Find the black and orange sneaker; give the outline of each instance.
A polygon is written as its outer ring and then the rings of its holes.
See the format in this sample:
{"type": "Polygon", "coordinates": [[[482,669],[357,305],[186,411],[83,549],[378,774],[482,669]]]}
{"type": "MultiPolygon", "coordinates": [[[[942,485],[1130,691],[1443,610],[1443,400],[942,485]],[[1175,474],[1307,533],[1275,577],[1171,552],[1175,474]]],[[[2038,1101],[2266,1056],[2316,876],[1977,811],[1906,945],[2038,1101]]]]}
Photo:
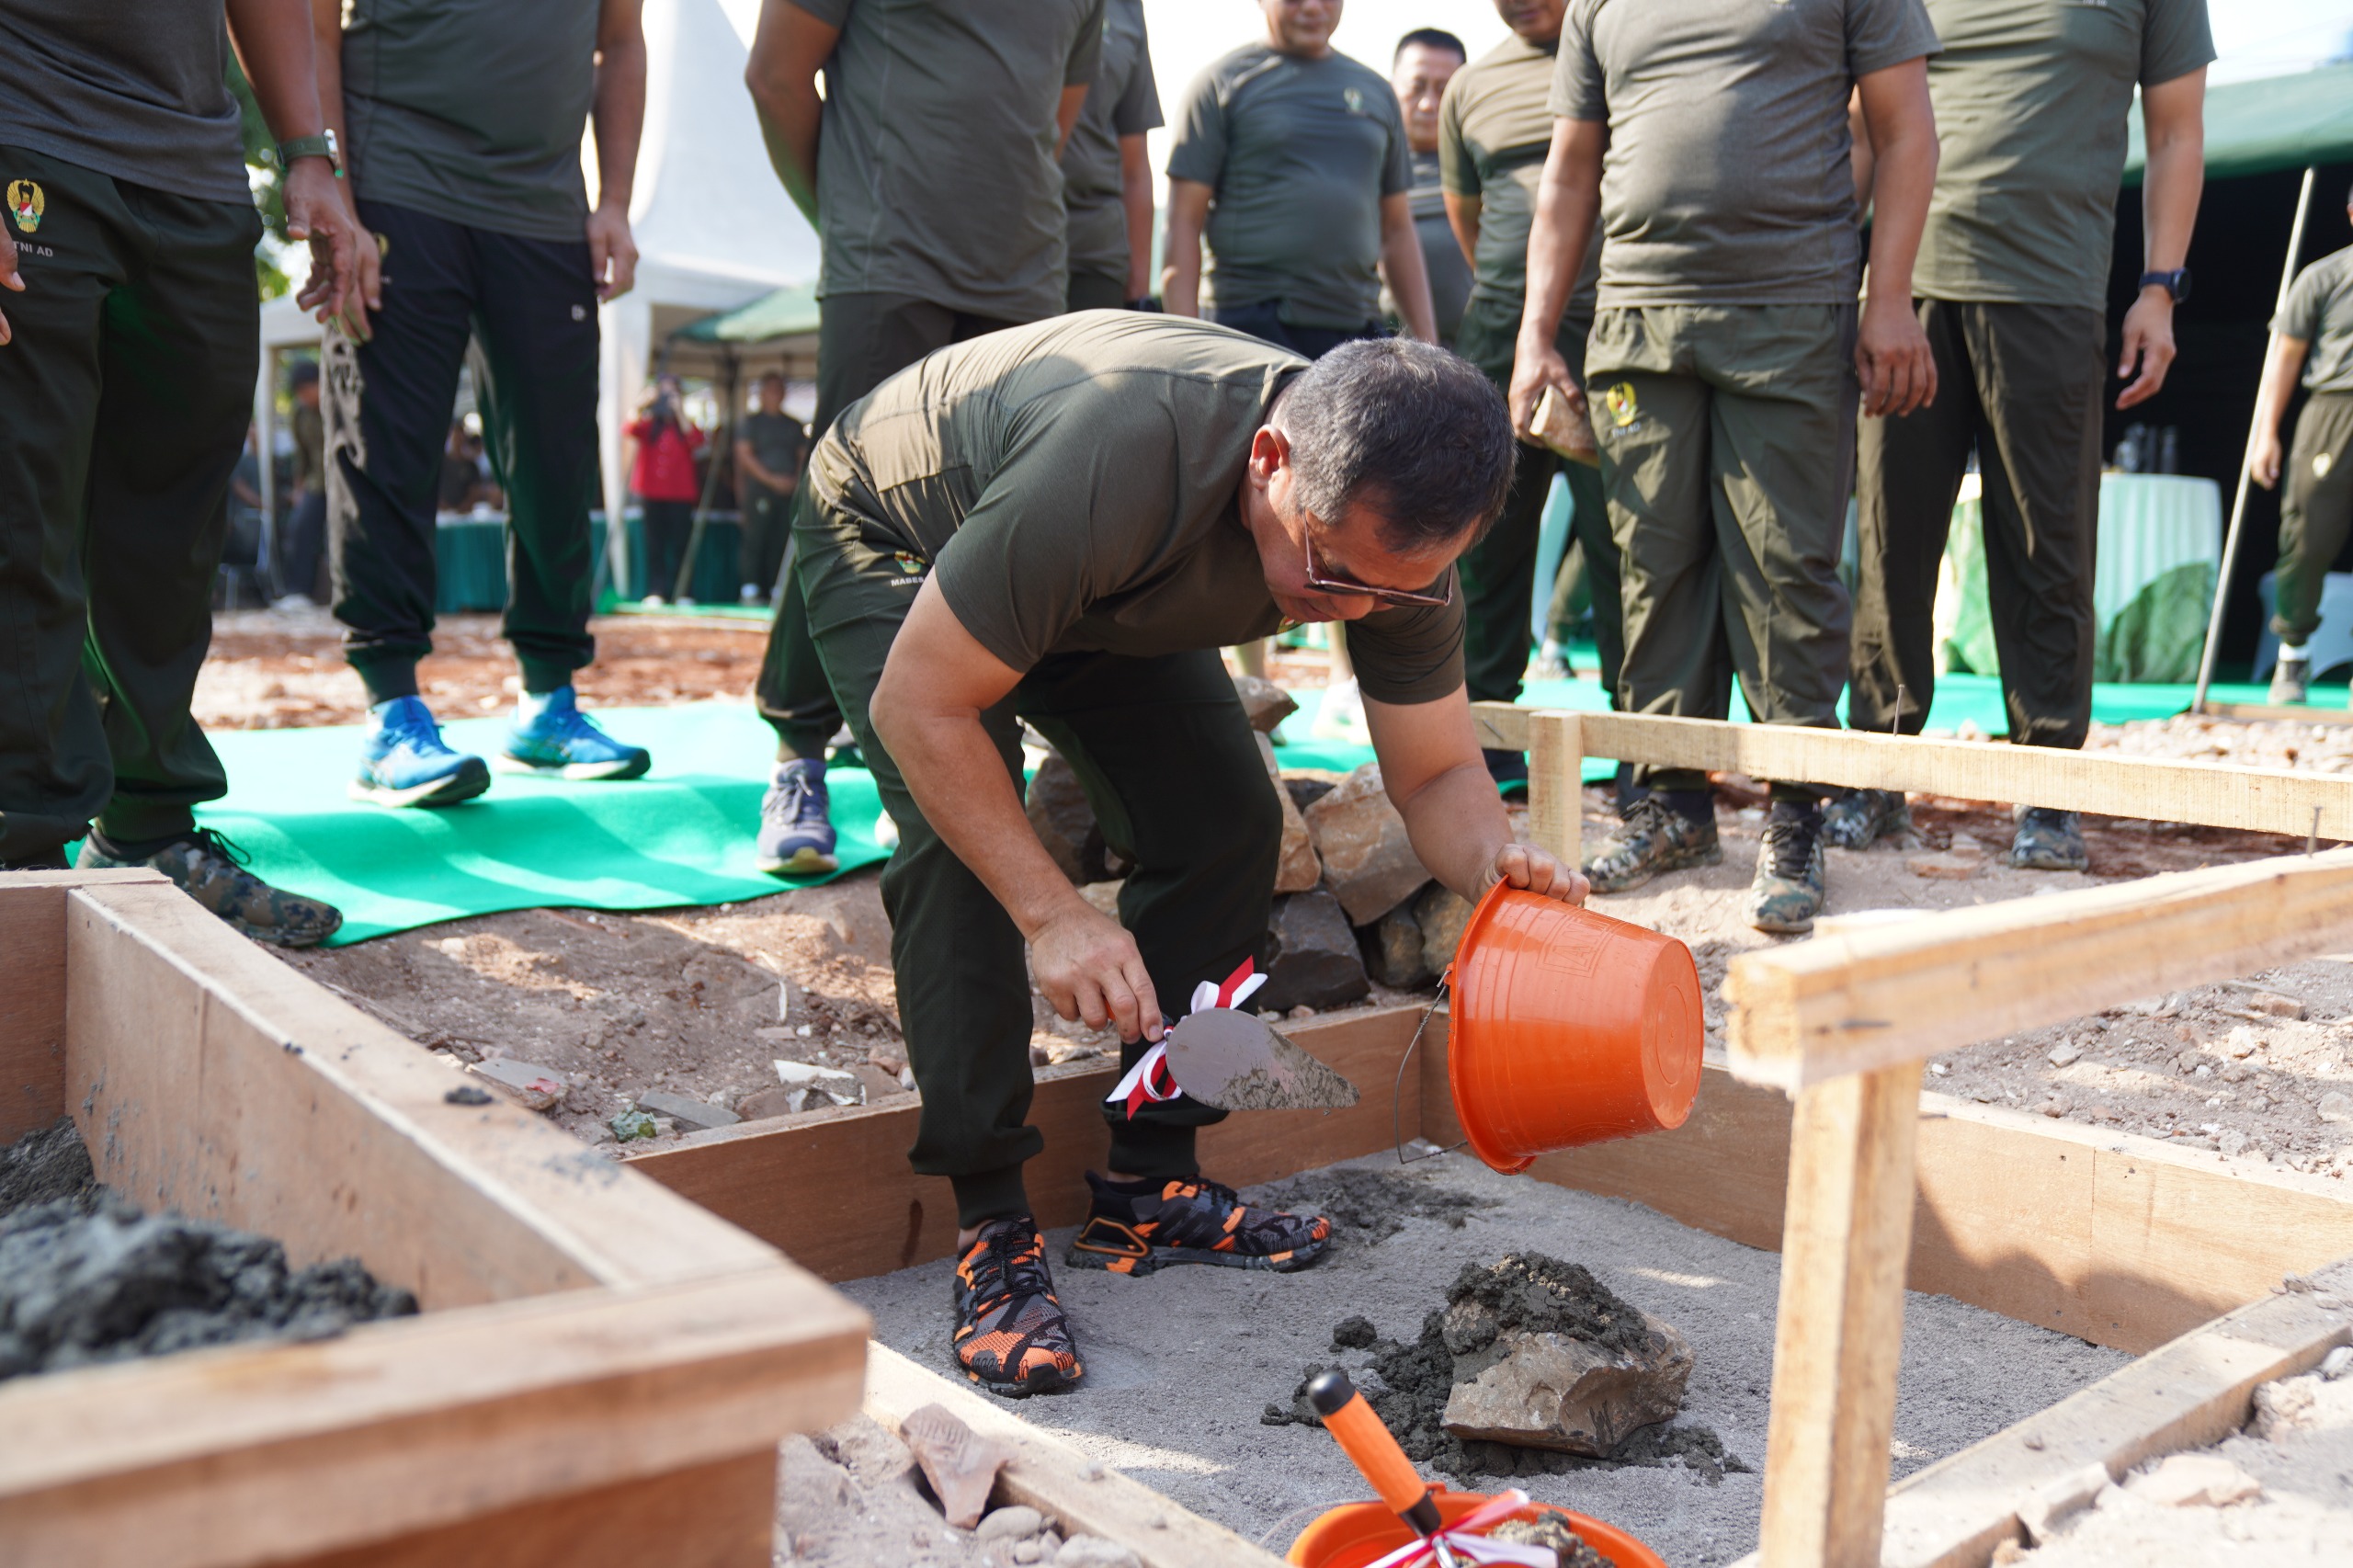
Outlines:
{"type": "Polygon", "coordinates": [[[1067,1320],[1052,1289],[1041,1236],[1032,1218],[1025,1215],[988,1221],[958,1263],[953,1290],[957,1323],[951,1338],[958,1364],[970,1380],[1006,1397],[1020,1397],[1069,1386],[1084,1375],[1067,1320]]]}
{"type": "Polygon", "coordinates": [[[1091,1214],[1065,1257],[1069,1265],[1141,1276],[1170,1265],[1190,1263],[1284,1272],[1299,1270],[1314,1262],[1330,1244],[1329,1220],[1245,1206],[1232,1188],[1199,1176],[1120,1184],[1089,1172],[1086,1177],[1094,1195],[1091,1214]]]}

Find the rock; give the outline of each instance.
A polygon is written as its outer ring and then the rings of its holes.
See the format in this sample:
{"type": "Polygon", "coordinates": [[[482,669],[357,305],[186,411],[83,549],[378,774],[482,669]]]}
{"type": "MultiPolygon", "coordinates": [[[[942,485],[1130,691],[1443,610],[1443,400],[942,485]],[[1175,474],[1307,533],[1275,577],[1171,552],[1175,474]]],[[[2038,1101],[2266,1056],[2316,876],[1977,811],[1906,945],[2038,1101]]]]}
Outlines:
{"type": "Polygon", "coordinates": [[[1608,1344],[1570,1332],[1504,1326],[1495,1308],[1473,1294],[1451,1300],[1443,1315],[1447,1344],[1454,1349],[1454,1382],[1442,1416],[1445,1428],[1457,1437],[1608,1458],[1634,1429],[1671,1420],[1677,1412],[1694,1362],[1691,1347],[1677,1330],[1637,1310],[1642,1335],[1619,1323],[1610,1331],[1619,1343],[1608,1344]]]}
{"type": "Polygon", "coordinates": [[[1914,876],[1934,880],[1964,880],[1975,875],[1983,865],[1983,856],[1971,857],[1948,852],[1914,857],[1906,862],[1907,869],[1914,876]]]}
{"type": "Polygon", "coordinates": [[[896,1096],[904,1092],[894,1071],[886,1071],[879,1066],[870,1063],[860,1065],[852,1071],[863,1089],[863,1103],[871,1104],[881,1098],[896,1096]]]}
{"type": "Polygon", "coordinates": [[[1055,1568],[1142,1568],[1141,1561],[1133,1551],[1108,1539],[1078,1534],[1066,1540],[1052,1561],[1055,1568]]]}
{"type": "Polygon", "coordinates": [[[969,1530],[979,1521],[997,1473],[1009,1456],[1002,1445],[975,1434],[959,1418],[941,1405],[928,1404],[911,1413],[901,1424],[900,1437],[905,1442],[939,1502],[949,1524],[969,1530]]]}
{"type": "Polygon", "coordinates": [[[2262,1484],[2234,1463],[2211,1453],[2179,1453],[2170,1456],[2146,1474],[2135,1478],[2127,1488],[2148,1503],[2173,1506],[2222,1506],[2260,1495],[2262,1484]]]}
{"type": "Polygon", "coordinates": [[[1021,1540],[1036,1536],[1043,1529],[1045,1521],[1039,1510],[1024,1505],[1013,1505],[992,1511],[979,1524],[974,1532],[974,1541],[1021,1540]]]}
{"type": "Polygon", "coordinates": [[[2318,1116],[2325,1121],[2338,1123],[2353,1123],[2353,1097],[2342,1092],[2333,1091],[2322,1096],[2318,1107],[2318,1116]]]}
{"type": "Polygon", "coordinates": [[[1377,1328],[1370,1320],[1361,1315],[1352,1315],[1336,1323],[1332,1332],[1332,1345],[1335,1349],[1351,1348],[1363,1349],[1372,1347],[1378,1339],[1377,1328]]]}
{"type": "Polygon", "coordinates": [[[1302,813],[1317,801],[1328,794],[1337,786],[1335,779],[1306,774],[1285,775],[1282,780],[1284,789],[1302,813]]]}
{"type": "Polygon", "coordinates": [[[2261,1385],[2254,1392],[2253,1402],[2256,1415],[2251,1426],[2256,1436],[2277,1442],[2285,1441],[2294,1433],[2315,1425],[2316,1381],[2309,1378],[2292,1378],[2261,1385]]]}
{"type": "Polygon", "coordinates": [[[1322,889],[1276,897],[1269,923],[1268,982],[1254,1000],[1263,1011],[1282,1012],[1302,1004],[1321,1009],[1341,1006],[1367,996],[1370,987],[1357,940],[1337,898],[1331,892],[1322,889]]]}
{"type": "Polygon", "coordinates": [[[1233,677],[1234,687],[1251,727],[1263,735],[1270,735],[1283,720],[1298,710],[1298,703],[1284,688],[1273,682],[1260,677],[1238,675],[1233,677]]]}
{"type": "Polygon", "coordinates": [[[2222,1050],[2225,1055],[2234,1060],[2245,1060],[2253,1055],[2262,1043],[2260,1036],[2252,1028],[2245,1025],[2240,1025],[2232,1029],[2222,1043],[2222,1050]]]}
{"type": "Polygon", "coordinates": [[[646,1112],[633,1109],[622,1112],[610,1119],[607,1124],[618,1141],[624,1142],[654,1137],[658,1130],[655,1119],[646,1112]]]}
{"type": "Polygon", "coordinates": [[[2289,1019],[2303,1019],[2306,1016],[2306,1006],[2300,999],[2276,993],[2258,991],[2246,994],[2246,1004],[2251,1010],[2267,1016],[2289,1019]]]}
{"type": "Polygon", "coordinates": [[[2217,1145],[2219,1152],[2229,1157],[2235,1157],[2244,1153],[2251,1142],[2247,1134],[2236,1129],[2228,1129],[2217,1136],[2217,1145]]]}
{"type": "Polygon", "coordinates": [[[1365,765],[1306,810],[1306,821],[1327,881],[1352,926],[1369,925],[1412,895],[1431,877],[1413,852],[1402,818],[1384,794],[1378,763],[1365,765]]]}
{"type": "Polygon", "coordinates": [[[2033,1488],[2018,1510],[2018,1517],[2029,1541],[2038,1545],[2047,1541],[2063,1521],[2091,1506],[2113,1483],[2105,1465],[2095,1460],[2033,1488]]]}
{"type": "Polygon", "coordinates": [[[703,1131],[737,1124],[742,1119],[734,1112],[702,1100],[662,1091],[648,1091],[635,1096],[639,1109],[667,1117],[691,1131],[703,1131]]]}
{"type": "Polygon", "coordinates": [[[898,1074],[908,1065],[904,1045],[897,1041],[886,1040],[876,1042],[869,1047],[868,1062],[895,1080],[898,1074]]]}
{"type": "Polygon", "coordinates": [[[1282,783],[1271,743],[1264,733],[1255,737],[1282,812],[1281,847],[1274,890],[1279,894],[1306,892],[1317,885],[1323,871],[1304,819],[1282,783]]]}
{"type": "Polygon", "coordinates": [[[1452,961],[1461,936],[1476,906],[1442,884],[1434,881],[1415,897],[1412,906],[1415,918],[1422,935],[1424,967],[1434,976],[1443,972],[1452,961]]]}
{"type": "Polygon", "coordinates": [[[551,1108],[563,1098],[567,1085],[561,1074],[537,1064],[513,1058],[491,1057],[471,1065],[469,1071],[483,1077],[527,1109],[541,1112],[551,1108]]]}
{"type": "Polygon", "coordinates": [[[1423,933],[1409,900],[1359,931],[1359,945],[1370,977],[1382,985],[1403,989],[1416,987],[1428,982],[1434,974],[1426,962],[1423,933]]]}
{"type": "Polygon", "coordinates": [[[1071,765],[1059,752],[1049,752],[1030,780],[1025,801],[1027,814],[1041,843],[1061,870],[1074,884],[1083,885],[1108,880],[1115,874],[1108,865],[1108,850],[1095,813],[1071,765]]]}
{"type": "Polygon", "coordinates": [[[2319,1372],[2324,1379],[2334,1381],[2353,1371],[2353,1346],[2341,1346],[2328,1352],[2320,1364],[2319,1372]]]}
{"type": "Polygon", "coordinates": [[[2054,1067],[2063,1068],[2081,1059],[2083,1052],[2073,1040],[2063,1040],[2048,1053],[2047,1060],[2054,1067]]]}
{"type": "Polygon", "coordinates": [[[866,1103],[868,1087],[858,1073],[777,1058],[772,1063],[783,1086],[801,1094],[804,1109],[829,1103],[847,1107],[866,1103]]]}

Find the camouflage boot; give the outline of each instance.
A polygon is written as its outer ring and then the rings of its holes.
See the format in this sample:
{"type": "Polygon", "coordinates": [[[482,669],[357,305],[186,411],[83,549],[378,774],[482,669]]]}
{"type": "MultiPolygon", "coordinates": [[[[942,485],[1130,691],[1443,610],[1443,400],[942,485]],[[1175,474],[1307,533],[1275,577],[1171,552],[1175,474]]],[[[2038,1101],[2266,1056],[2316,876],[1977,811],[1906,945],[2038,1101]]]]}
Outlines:
{"type": "Polygon", "coordinates": [[[342,914],[331,905],[276,889],[244,869],[244,854],[216,832],[199,828],[143,856],[134,857],[111,845],[95,828],[82,846],[76,864],[81,869],[145,866],[163,872],[196,901],[245,936],[264,943],[289,948],[312,947],[334,933],[342,923],[342,914]]]}
{"type": "Polygon", "coordinates": [[[1596,892],[1623,892],[1642,885],[1662,871],[1721,863],[1722,852],[1711,811],[1703,820],[1685,815],[1654,794],[1636,800],[1626,811],[1621,826],[1582,868],[1596,892]]]}
{"type": "Polygon", "coordinates": [[[2013,810],[2018,826],[2008,858],[2012,866],[2023,869],[2083,871],[2088,869],[2088,851],[2081,832],[2079,812],[2021,806],[2013,810]]]}
{"type": "Polygon", "coordinates": [[[1856,850],[1866,849],[1876,840],[1909,833],[1912,825],[1905,797],[1900,792],[1873,789],[1857,789],[1825,803],[1822,808],[1823,837],[1834,846],[1856,850]]]}
{"type": "Polygon", "coordinates": [[[1803,934],[1811,931],[1824,901],[1824,816],[1817,806],[1775,801],[1760,844],[1752,887],[1752,924],[1756,929],[1776,934],[1803,934]]]}

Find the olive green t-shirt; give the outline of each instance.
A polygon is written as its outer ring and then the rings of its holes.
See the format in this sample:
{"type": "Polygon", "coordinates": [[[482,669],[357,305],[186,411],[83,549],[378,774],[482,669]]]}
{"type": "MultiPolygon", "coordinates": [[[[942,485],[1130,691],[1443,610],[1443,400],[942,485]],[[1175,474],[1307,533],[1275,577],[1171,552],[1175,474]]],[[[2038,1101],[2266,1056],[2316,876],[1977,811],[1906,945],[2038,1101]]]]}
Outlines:
{"type": "MultiPolygon", "coordinates": [[[[1444,191],[1481,201],[1472,298],[1520,307],[1525,301],[1527,252],[1540,176],[1555,123],[1548,105],[1557,48],[1535,44],[1515,36],[1455,74],[1441,102],[1438,158],[1444,191]]],[[[1597,223],[1563,320],[1591,320],[1600,265],[1601,232],[1597,223]]]]}
{"type": "MultiPolygon", "coordinates": [[[[222,0],[153,0],[134,6],[122,0],[0,0],[0,145],[37,152],[133,184],[199,199],[250,205],[254,199],[242,153],[239,109],[223,79],[230,51],[222,0]]],[[[0,167],[0,190],[17,184],[24,171],[0,167]]],[[[11,213],[0,233],[21,236],[11,213]]]]}
{"type": "MultiPolygon", "coordinates": [[[[1410,153],[1412,184],[1408,190],[1409,206],[1424,261],[1440,344],[1452,349],[1472,283],[1472,272],[1446,215],[1438,153],[1410,153]]],[[[1403,322],[1392,291],[1384,285],[1380,301],[1381,315],[1403,322]]]]}
{"type": "Polygon", "coordinates": [[[489,231],[540,240],[582,242],[588,209],[581,162],[582,139],[593,99],[598,0],[348,0],[341,48],[349,172],[356,194],[489,231]]]}
{"type": "Polygon", "coordinates": [[[2295,279],[2283,310],[2271,324],[2276,333],[2305,341],[2309,345],[2302,381],[2310,392],[2353,393],[2353,247],[2339,250],[2305,268],[2295,279]]]}
{"type": "Polygon", "coordinates": [[[1608,125],[1600,200],[1606,237],[1597,301],[1604,308],[1662,304],[1852,303],[1860,282],[1861,258],[1847,111],[1856,78],[1936,51],[1938,41],[1919,0],[1569,0],[1549,106],[1555,115],[1608,125]]]}
{"type": "MultiPolygon", "coordinates": [[[[768,472],[788,479],[797,475],[806,438],[806,427],[788,414],[756,411],[744,417],[736,438],[750,445],[755,457],[768,472]]],[[[739,486],[748,493],[767,494],[767,486],[745,474],[739,486]]]]}
{"type": "Polygon", "coordinates": [[[1142,0],[1105,0],[1100,66],[1062,154],[1070,272],[1117,276],[1124,288],[1131,267],[1121,175],[1120,139],[1158,129],[1165,122],[1151,64],[1142,0]]]}
{"type": "Polygon", "coordinates": [[[842,31],[824,71],[826,94],[818,153],[818,200],[823,254],[818,296],[869,292],[902,295],[983,316],[1016,322],[1040,319],[1065,308],[1066,254],[1056,112],[1064,87],[1094,84],[1101,48],[1103,0],[790,0],[792,5],[842,31]]]}
{"type": "Polygon", "coordinates": [[[1379,313],[1381,198],[1407,191],[1413,183],[1403,115],[1389,81],[1366,66],[1336,52],[1312,61],[1279,53],[1256,42],[1213,62],[1188,88],[1176,128],[1166,174],[1212,187],[1202,303],[1228,309],[1277,302],[1287,324],[1339,330],[1361,328],[1379,313]]]}
{"type": "MultiPolygon", "coordinates": [[[[997,659],[1025,672],[1051,653],[1096,651],[1144,657],[1232,645],[1271,634],[1282,623],[1237,503],[1252,440],[1282,383],[1307,362],[1281,348],[1212,324],[1149,313],[1096,311],[991,334],[933,353],[851,406],[817,446],[809,469],[815,494],[926,562],[957,619],[997,659]]],[[[1437,699],[1463,684],[1460,594],[1444,608],[1386,608],[1350,625],[1348,646],[1365,695],[1395,703],[1437,699]]],[[[809,605],[812,628],[826,630],[863,607],[827,604],[822,593],[809,605]]]]}
{"type": "Polygon", "coordinates": [[[2105,308],[2117,198],[2127,153],[2128,119],[2136,86],[2165,83],[2216,59],[2203,0],[1927,0],[1943,51],[1929,65],[1929,82],[1940,146],[1937,182],[1913,277],[1915,295],[1957,301],[2022,302],[2105,308]]]}

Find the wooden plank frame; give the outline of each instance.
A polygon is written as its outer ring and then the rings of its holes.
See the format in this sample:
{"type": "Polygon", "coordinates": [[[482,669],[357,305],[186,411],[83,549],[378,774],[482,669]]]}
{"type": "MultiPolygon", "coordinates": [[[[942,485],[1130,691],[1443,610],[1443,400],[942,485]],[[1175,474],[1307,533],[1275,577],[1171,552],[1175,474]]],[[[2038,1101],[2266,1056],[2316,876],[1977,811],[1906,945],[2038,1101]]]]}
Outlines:
{"type": "Polygon", "coordinates": [[[0,877],[0,931],[10,936],[10,993],[0,1007],[0,1098],[16,1131],[74,1115],[102,1179],[138,1200],[258,1230],[284,1240],[293,1264],[355,1254],[382,1278],[415,1290],[427,1311],[314,1344],[231,1346],[16,1380],[0,1388],[0,1563],[97,1568],[223,1568],[252,1563],[476,1565],[556,1562],[603,1568],[662,1559],[715,1568],[756,1568],[772,1558],[776,1444],[786,1432],[821,1428],[858,1407],[869,1322],[861,1311],[771,1248],[508,1104],[453,1104],[463,1075],[256,948],[157,875],[106,872],[0,877]]]}

